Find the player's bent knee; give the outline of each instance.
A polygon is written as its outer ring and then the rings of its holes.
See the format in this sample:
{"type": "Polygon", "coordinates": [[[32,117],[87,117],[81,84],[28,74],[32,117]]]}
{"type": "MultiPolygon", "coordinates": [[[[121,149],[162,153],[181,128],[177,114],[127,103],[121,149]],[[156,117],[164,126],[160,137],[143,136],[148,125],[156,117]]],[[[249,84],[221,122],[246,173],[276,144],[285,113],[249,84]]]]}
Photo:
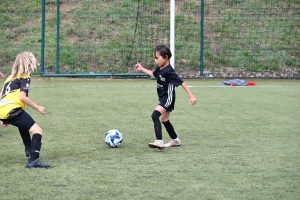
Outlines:
{"type": "Polygon", "coordinates": [[[154,110],[151,116],[152,119],[155,120],[159,120],[159,118],[161,115],[161,113],[159,111],[155,110],[154,110]]]}
{"type": "Polygon", "coordinates": [[[42,135],[42,130],[40,126],[39,126],[35,123],[30,129],[29,131],[33,134],[37,133],[41,135],[42,135]]]}

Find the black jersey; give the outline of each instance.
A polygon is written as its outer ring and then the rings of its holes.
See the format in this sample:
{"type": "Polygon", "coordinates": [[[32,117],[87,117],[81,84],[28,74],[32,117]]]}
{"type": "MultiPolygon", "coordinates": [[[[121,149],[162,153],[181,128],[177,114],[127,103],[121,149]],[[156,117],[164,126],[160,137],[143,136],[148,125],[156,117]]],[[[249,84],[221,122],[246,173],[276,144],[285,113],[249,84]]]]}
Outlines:
{"type": "Polygon", "coordinates": [[[20,76],[12,80],[6,80],[2,89],[2,96],[0,100],[0,119],[7,119],[12,112],[17,109],[23,109],[25,108],[25,104],[21,101],[20,100],[20,91],[24,91],[28,94],[30,82],[30,77],[26,76],[20,76]]]}
{"type": "Polygon", "coordinates": [[[170,98],[175,97],[175,88],[174,86],[178,87],[179,86],[183,83],[183,80],[176,74],[174,69],[170,66],[172,65],[169,65],[162,69],[161,70],[158,66],[153,73],[153,74],[157,79],[157,92],[159,99],[163,98],[170,97],[170,98]]]}

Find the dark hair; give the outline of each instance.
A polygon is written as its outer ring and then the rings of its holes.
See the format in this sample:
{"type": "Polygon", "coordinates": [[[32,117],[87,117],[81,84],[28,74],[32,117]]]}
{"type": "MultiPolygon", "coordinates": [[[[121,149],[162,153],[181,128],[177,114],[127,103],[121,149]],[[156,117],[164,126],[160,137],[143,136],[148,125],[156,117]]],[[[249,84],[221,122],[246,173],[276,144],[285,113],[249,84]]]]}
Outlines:
{"type": "Polygon", "coordinates": [[[167,55],[169,60],[172,56],[172,54],[170,50],[167,46],[162,44],[163,45],[160,45],[156,46],[153,52],[154,56],[157,51],[160,55],[161,56],[164,58],[166,58],[167,55]]]}

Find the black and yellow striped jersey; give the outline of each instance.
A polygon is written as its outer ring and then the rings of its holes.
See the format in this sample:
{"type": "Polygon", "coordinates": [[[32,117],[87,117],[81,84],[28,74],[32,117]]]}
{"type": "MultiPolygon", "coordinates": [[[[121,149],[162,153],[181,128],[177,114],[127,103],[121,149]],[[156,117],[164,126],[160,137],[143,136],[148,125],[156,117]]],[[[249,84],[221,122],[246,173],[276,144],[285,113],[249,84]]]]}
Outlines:
{"type": "Polygon", "coordinates": [[[0,101],[0,119],[7,119],[11,113],[12,113],[16,110],[23,109],[23,111],[25,107],[25,103],[23,103],[20,99],[20,92],[23,91],[27,93],[28,96],[28,94],[30,82],[30,77],[26,76],[18,76],[18,77],[12,80],[7,79],[4,83],[4,85],[2,89],[2,95],[0,101]]]}

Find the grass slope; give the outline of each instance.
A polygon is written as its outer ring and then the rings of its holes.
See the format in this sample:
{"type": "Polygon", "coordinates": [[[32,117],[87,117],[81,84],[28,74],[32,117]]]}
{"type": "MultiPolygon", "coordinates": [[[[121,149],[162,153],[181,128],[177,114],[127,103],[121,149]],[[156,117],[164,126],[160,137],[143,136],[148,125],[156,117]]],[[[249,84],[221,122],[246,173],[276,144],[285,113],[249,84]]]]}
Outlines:
{"type": "MultiPolygon", "coordinates": [[[[153,66],[151,55],[153,47],[160,43],[169,43],[169,1],[159,1],[147,0],[135,1],[131,0],[117,1],[70,0],[60,1],[60,19],[59,64],[56,58],[57,48],[57,6],[55,0],[46,1],[45,61],[46,73],[54,73],[57,64],[61,73],[104,72],[130,72],[130,67],[138,61],[143,61],[148,67],[153,66]]],[[[300,32],[299,0],[263,1],[251,0],[247,1],[241,0],[215,0],[213,1],[205,1],[204,48],[204,67],[218,71],[224,67],[241,68],[251,71],[274,70],[279,70],[283,68],[300,68],[299,50],[300,32]]],[[[18,0],[1,0],[0,6],[0,60],[5,70],[9,69],[17,53],[24,50],[31,51],[39,58],[41,57],[41,0],[33,0],[29,3],[18,0]]],[[[199,71],[200,49],[200,15],[201,5],[199,0],[182,0],[176,2],[176,68],[185,71],[199,71]]]]}

